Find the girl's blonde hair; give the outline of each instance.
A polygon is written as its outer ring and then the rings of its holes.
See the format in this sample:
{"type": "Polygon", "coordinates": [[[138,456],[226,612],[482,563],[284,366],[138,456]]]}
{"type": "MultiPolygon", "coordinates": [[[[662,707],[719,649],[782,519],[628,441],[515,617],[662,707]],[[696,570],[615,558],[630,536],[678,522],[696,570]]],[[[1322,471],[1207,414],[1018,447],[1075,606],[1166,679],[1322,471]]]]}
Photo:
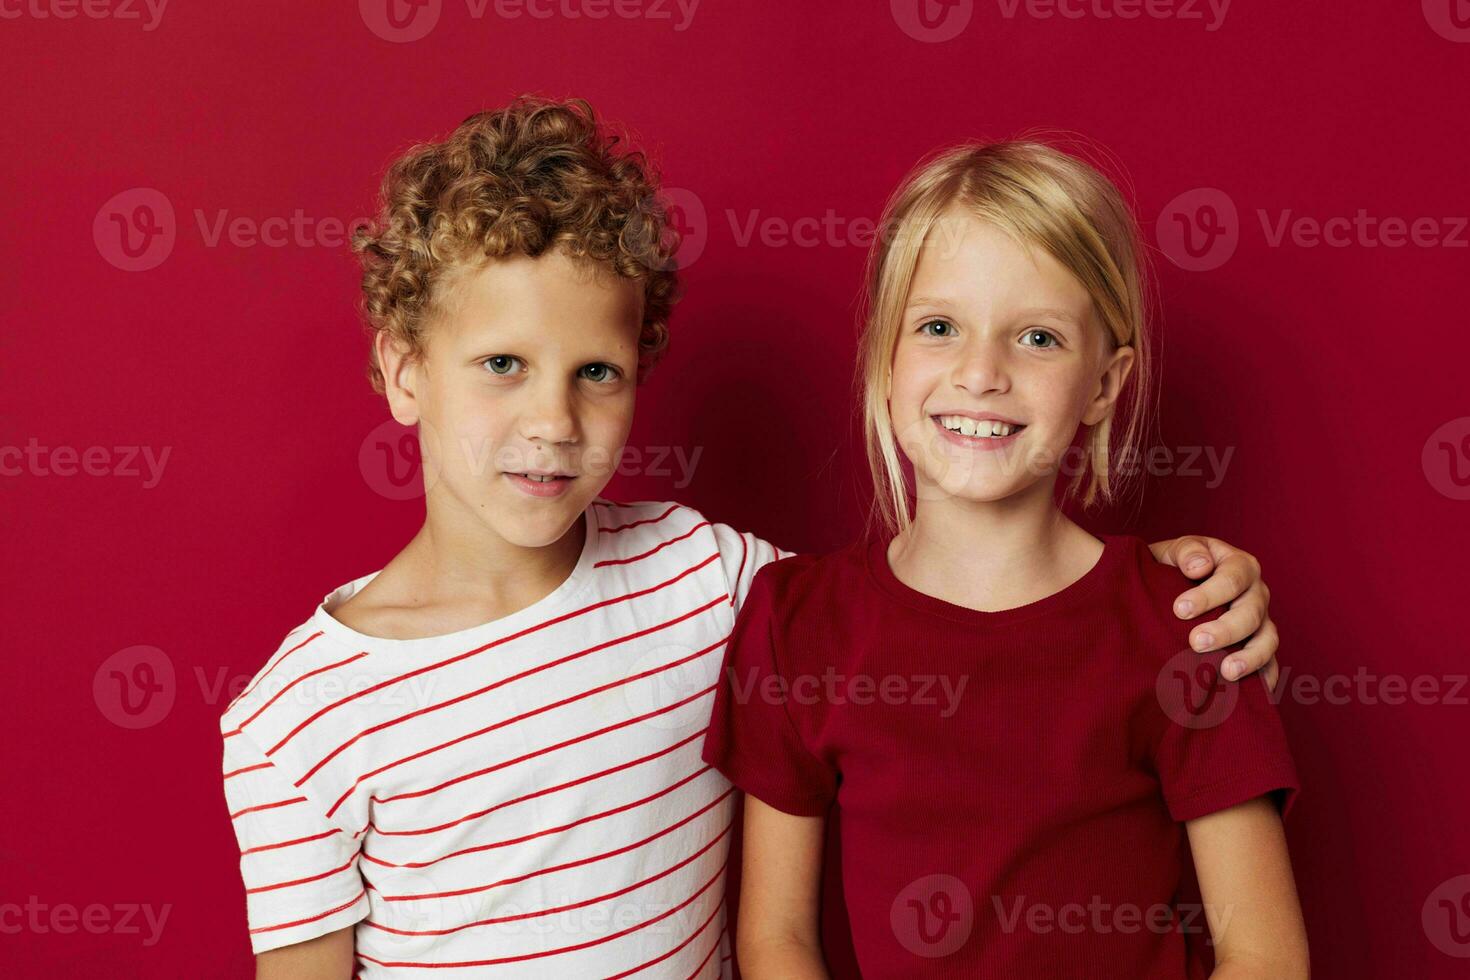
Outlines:
{"type": "Polygon", "coordinates": [[[1083,507],[1114,500],[1122,488],[1110,465],[1110,444],[1136,454],[1144,429],[1151,370],[1146,319],[1144,255],[1134,217],[1115,184],[1087,162],[1045,143],[1023,140],[956,146],[919,165],[899,186],[885,209],[879,235],[868,258],[866,299],[857,378],[864,411],[865,442],[873,481],[875,513],[891,533],[903,530],[912,520],[908,485],[900,459],[888,403],[891,392],[891,365],[914,272],[934,222],[945,211],[955,206],[1006,231],[1019,241],[1052,255],[1088,290],[1098,320],[1116,346],[1134,347],[1134,367],[1118,403],[1123,430],[1115,435],[1112,415],[1089,429],[1082,460],[1067,488],[1067,497],[1080,497],[1083,507]]]}

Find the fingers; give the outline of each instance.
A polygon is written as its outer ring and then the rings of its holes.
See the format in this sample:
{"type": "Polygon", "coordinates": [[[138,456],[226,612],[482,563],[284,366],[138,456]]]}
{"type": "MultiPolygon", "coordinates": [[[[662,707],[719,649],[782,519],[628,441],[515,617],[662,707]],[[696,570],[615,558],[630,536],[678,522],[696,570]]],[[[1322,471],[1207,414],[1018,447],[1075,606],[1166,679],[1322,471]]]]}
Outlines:
{"type": "Polygon", "coordinates": [[[1276,626],[1269,618],[1270,590],[1261,579],[1261,566],[1253,556],[1215,538],[1188,536],[1149,546],[1159,561],[1174,565],[1195,579],[1209,574],[1200,584],[1182,594],[1175,602],[1175,612],[1182,619],[1192,619],[1223,606],[1229,608],[1217,618],[1194,628],[1190,635],[1191,647],[1200,653],[1223,649],[1247,641],[1244,646],[1224,659],[1221,670],[1226,679],[1234,681],[1259,671],[1273,692],[1280,674],[1275,656],[1280,640],[1276,626]]]}
{"type": "Polygon", "coordinates": [[[1175,602],[1176,614],[1185,619],[1194,618],[1208,611],[1222,607],[1239,598],[1260,582],[1260,567],[1256,559],[1247,553],[1235,550],[1218,561],[1214,573],[1200,584],[1182,594],[1175,602]]]}
{"type": "Polygon", "coordinates": [[[1267,594],[1263,584],[1258,583],[1232,602],[1228,610],[1215,619],[1197,626],[1190,633],[1191,648],[1200,653],[1223,649],[1245,641],[1265,625],[1269,618],[1267,594]]]}
{"type": "Polygon", "coordinates": [[[1279,665],[1275,658],[1279,643],[1279,634],[1274,623],[1268,619],[1241,651],[1232,654],[1225,659],[1221,671],[1227,680],[1237,680],[1259,670],[1273,693],[1279,676],[1279,665]]]}
{"type": "Polygon", "coordinates": [[[1215,557],[1210,548],[1208,539],[1198,536],[1186,536],[1150,545],[1150,550],[1157,561],[1177,567],[1188,576],[1196,579],[1208,574],[1215,566],[1215,557]]]}

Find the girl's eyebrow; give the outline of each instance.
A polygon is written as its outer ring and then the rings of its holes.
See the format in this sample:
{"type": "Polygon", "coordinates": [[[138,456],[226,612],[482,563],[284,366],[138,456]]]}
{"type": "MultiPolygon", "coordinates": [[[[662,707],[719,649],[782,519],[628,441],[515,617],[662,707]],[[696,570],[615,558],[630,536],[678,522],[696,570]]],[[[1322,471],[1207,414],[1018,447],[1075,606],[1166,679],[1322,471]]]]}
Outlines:
{"type": "MultiPolygon", "coordinates": [[[[1020,318],[1048,318],[1060,321],[1067,324],[1080,327],[1082,323],[1075,314],[1065,310],[1050,308],[1034,308],[1021,311],[1020,318]]],[[[920,296],[910,299],[906,305],[906,309],[929,308],[945,308],[951,305],[946,299],[920,296]]]]}
{"type": "Polygon", "coordinates": [[[947,307],[951,305],[950,301],[942,298],[934,298],[921,296],[909,299],[905,305],[910,309],[921,307],[947,307]]]}
{"type": "Polygon", "coordinates": [[[1039,308],[1024,311],[1022,315],[1026,317],[1045,318],[1055,319],[1074,326],[1078,326],[1082,324],[1073,313],[1061,309],[1039,308]]]}

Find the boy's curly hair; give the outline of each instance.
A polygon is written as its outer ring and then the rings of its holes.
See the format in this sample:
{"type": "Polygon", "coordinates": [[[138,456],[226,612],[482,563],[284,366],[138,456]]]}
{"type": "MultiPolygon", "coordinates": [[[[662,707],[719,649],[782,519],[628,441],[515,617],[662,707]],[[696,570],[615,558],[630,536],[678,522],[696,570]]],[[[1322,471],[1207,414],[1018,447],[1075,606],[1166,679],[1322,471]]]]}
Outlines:
{"type": "MultiPolygon", "coordinates": [[[[658,199],[658,180],[638,151],[619,152],[620,137],[602,130],[590,105],[580,98],[561,102],[524,95],[503,108],[471,115],[441,142],[415,145],[391,165],[382,182],[379,214],[374,221],[355,230],[351,246],[363,262],[362,309],[373,334],[386,332],[414,354],[422,354],[423,332],[435,284],[458,261],[519,255],[537,257],[553,249],[598,262],[619,276],[642,284],[645,302],[639,345],[639,381],[668,347],[668,316],[679,295],[675,256],[678,240],[658,199]]],[[[375,389],[384,392],[384,378],[374,350],[368,373],[375,389]]]]}

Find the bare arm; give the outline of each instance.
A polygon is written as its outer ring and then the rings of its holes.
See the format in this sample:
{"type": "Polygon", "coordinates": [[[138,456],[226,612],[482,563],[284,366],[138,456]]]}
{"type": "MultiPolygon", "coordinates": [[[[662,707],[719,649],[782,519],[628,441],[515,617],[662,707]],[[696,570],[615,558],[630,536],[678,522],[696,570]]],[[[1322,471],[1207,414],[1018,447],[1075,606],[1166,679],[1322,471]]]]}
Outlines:
{"type": "Polygon", "coordinates": [[[750,980],[829,980],[821,952],[818,918],[823,840],[825,818],[788,815],[747,794],[745,801],[741,898],[737,923],[738,961],[742,975],[750,980]]]}
{"type": "Polygon", "coordinates": [[[1273,803],[1264,796],[1185,823],[1216,952],[1216,966],[1212,980],[1296,980],[1309,977],[1308,943],[1280,819],[1273,803]]]}
{"type": "Polygon", "coordinates": [[[349,980],[353,976],[355,963],[354,928],[348,927],[310,940],[261,953],[256,958],[257,965],[256,980],[349,980]]]}

